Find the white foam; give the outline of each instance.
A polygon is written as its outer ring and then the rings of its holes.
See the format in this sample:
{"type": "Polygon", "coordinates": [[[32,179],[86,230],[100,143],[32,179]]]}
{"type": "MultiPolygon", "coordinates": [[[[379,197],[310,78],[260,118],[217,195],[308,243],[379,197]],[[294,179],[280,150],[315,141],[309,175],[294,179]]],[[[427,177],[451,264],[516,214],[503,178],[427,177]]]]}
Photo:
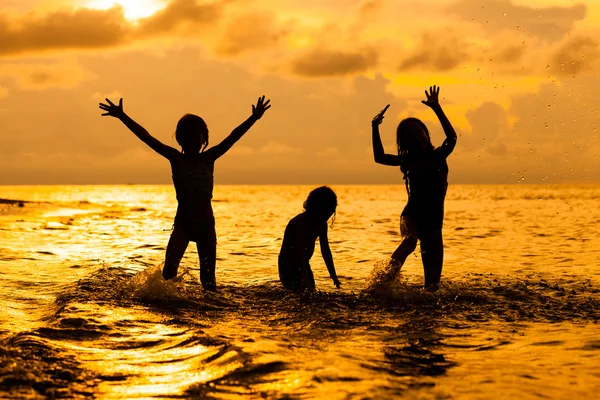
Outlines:
{"type": "Polygon", "coordinates": [[[188,298],[185,282],[186,276],[191,277],[190,273],[186,270],[175,278],[170,280],[165,280],[162,275],[163,263],[156,265],[148,268],[135,274],[131,281],[131,291],[132,297],[141,299],[152,300],[166,300],[171,299],[182,300],[188,298]]]}

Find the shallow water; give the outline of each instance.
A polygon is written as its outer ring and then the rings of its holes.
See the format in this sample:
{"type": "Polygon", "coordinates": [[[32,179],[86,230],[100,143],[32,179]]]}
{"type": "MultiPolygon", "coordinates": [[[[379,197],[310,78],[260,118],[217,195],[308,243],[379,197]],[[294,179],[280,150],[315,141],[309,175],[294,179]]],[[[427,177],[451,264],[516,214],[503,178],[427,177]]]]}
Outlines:
{"type": "Polygon", "coordinates": [[[164,282],[159,273],[176,205],[171,186],[132,186],[0,187],[0,198],[27,200],[23,207],[0,203],[0,272],[3,284],[0,293],[0,397],[15,398],[63,397],[132,398],[282,398],[375,399],[401,396],[408,398],[595,398],[600,386],[600,299],[599,186],[450,186],[446,207],[443,287],[436,293],[423,292],[420,254],[409,257],[399,280],[389,285],[377,284],[370,275],[373,269],[386,271],[386,260],[399,242],[398,216],[406,199],[403,186],[334,186],[339,204],[336,221],[328,236],[343,289],[335,290],[317,248],[312,264],[319,292],[311,296],[294,296],[282,290],[277,281],[277,256],[285,223],[300,211],[310,186],[216,186],[214,205],[219,238],[217,273],[219,293],[204,293],[199,285],[197,252],[190,245],[176,282],[164,282]]]}

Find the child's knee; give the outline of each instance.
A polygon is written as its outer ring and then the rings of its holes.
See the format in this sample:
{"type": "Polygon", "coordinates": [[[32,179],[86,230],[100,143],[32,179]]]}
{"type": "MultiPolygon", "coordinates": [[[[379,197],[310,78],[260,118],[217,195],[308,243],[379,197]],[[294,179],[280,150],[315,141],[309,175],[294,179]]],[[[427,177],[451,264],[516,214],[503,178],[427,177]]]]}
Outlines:
{"type": "Polygon", "coordinates": [[[416,236],[410,235],[408,236],[406,236],[403,240],[403,244],[405,244],[408,250],[409,249],[412,253],[416,248],[418,240],[416,236]]]}

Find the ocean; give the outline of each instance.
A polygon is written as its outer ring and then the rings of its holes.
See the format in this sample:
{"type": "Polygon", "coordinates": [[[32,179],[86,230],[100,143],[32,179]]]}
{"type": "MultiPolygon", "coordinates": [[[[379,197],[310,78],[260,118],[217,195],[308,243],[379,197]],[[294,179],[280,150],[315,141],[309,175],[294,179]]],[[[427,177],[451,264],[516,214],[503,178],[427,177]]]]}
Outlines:
{"type": "Polygon", "coordinates": [[[397,282],[381,286],[374,271],[386,271],[388,258],[399,243],[399,215],[407,199],[403,185],[331,185],[338,196],[338,210],[328,237],[342,288],[335,289],[317,247],[311,263],[318,291],[310,296],[285,292],[278,282],[277,259],[286,223],[299,212],[312,186],[216,186],[213,201],[218,237],[217,264],[218,293],[204,293],[199,282],[198,256],[193,242],[182,261],[177,281],[163,281],[160,271],[176,208],[174,191],[171,185],[74,186],[0,186],[0,199],[20,199],[24,203],[0,202],[0,398],[199,399],[389,399],[480,399],[597,398],[600,388],[600,186],[594,185],[450,185],[446,202],[444,230],[445,255],[441,289],[433,293],[422,291],[423,273],[419,250],[409,257],[397,282]]]}

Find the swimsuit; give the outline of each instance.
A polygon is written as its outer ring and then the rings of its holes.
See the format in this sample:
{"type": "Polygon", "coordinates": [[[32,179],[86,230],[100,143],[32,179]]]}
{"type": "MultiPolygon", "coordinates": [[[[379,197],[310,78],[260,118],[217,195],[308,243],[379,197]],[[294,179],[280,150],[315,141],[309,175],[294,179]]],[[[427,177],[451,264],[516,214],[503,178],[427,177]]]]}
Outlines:
{"type": "MultiPolygon", "coordinates": [[[[212,171],[207,164],[201,158],[197,160],[185,160],[183,154],[171,160],[172,174],[178,205],[174,226],[184,231],[191,241],[197,242],[202,241],[208,241],[216,244],[215,222],[211,206],[211,201],[213,192],[214,180],[212,171]]],[[[197,156],[202,158],[202,153],[197,156]]]]}
{"type": "Polygon", "coordinates": [[[439,148],[430,150],[416,158],[410,160],[406,175],[408,196],[408,202],[401,214],[402,217],[408,217],[416,230],[416,234],[419,239],[425,234],[442,229],[444,214],[444,203],[447,187],[448,166],[446,160],[447,155],[439,148]]]}

